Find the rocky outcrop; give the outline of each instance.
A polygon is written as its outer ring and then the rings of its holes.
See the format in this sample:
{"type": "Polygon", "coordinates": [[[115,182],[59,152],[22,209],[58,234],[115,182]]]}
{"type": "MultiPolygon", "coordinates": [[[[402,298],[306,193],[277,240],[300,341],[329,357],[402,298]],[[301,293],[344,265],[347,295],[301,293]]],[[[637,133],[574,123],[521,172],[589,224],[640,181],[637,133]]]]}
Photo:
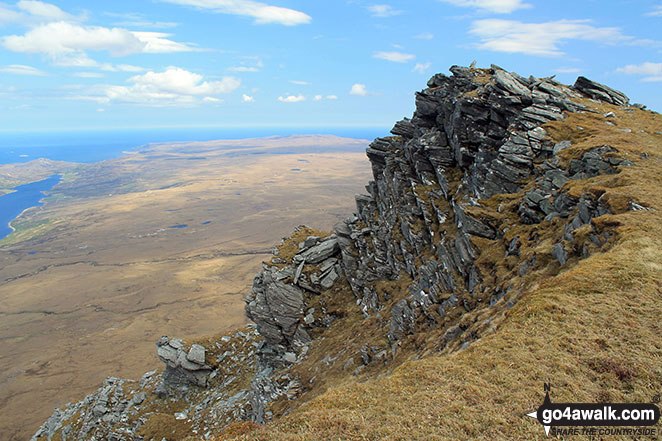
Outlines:
{"type": "MultiPolygon", "coordinates": [[[[634,165],[611,146],[597,144],[580,150],[574,143],[579,138],[550,133],[550,126],[561,124],[573,112],[589,113],[593,101],[627,107],[629,100],[624,94],[581,77],[570,87],[549,78],[526,78],[494,66],[486,70],[453,66],[450,76],[436,74],[415,97],[416,109],[412,116],[396,123],[390,136],[373,140],[366,152],[372,166],[373,180],[366,185],[367,194],[356,196],[356,213],[336,226],[334,234],[327,234],[302,226],[283,240],[255,278],[246,300],[246,314],[255,324],[255,330],[222,337],[220,342],[188,345],[179,339],[164,337],[157,343],[157,356],[166,365],[163,374],[151,373],[127,391],[127,383],[111,378],[97,394],[54,414],[33,439],[50,439],[55,432],[75,440],[89,439],[94,432],[98,439],[137,440],[146,414],[165,402],[185,402],[174,418],[191,424],[195,434],[209,438],[213,430],[243,419],[265,424],[273,416],[270,404],[294,400],[337,359],[346,375],[358,375],[391,363],[407,342],[428,333],[436,351],[462,350],[483,334],[497,314],[512,308],[534,277],[560,271],[606,246],[614,234],[597,219],[614,211],[600,187],[588,189],[574,185],[634,165]],[[342,314],[328,309],[320,299],[341,294],[355,301],[346,305],[356,320],[369,317],[373,340],[320,358],[304,382],[295,373],[342,314]],[[146,399],[152,410],[144,410],[146,399]]],[[[627,202],[628,211],[649,209],[633,201],[627,202]]],[[[597,117],[615,118],[614,112],[597,117]]]]}
{"type": "MultiPolygon", "coordinates": [[[[572,87],[567,87],[550,78],[525,78],[495,66],[488,69],[473,69],[453,66],[452,76],[436,75],[428,82],[428,88],[416,94],[416,110],[412,118],[397,122],[391,133],[397,136],[376,139],[367,150],[375,180],[367,185],[368,195],[357,196],[357,214],[336,228],[342,255],[344,273],[366,316],[380,311],[389,300],[381,297],[375,288],[375,281],[400,278],[404,273],[413,279],[407,295],[393,306],[388,336],[392,343],[415,332],[420,323],[447,327],[446,342],[458,338],[462,329],[444,319],[453,308],[465,313],[483,305],[494,305],[507,291],[503,280],[499,280],[475,264],[482,251],[474,242],[486,238],[495,247],[503,246],[507,255],[519,255],[520,238],[508,238],[506,233],[511,227],[501,219],[500,211],[483,203],[495,195],[519,193],[528,188],[519,202],[519,219],[526,224],[536,224],[559,217],[568,219],[564,241],[573,246],[557,243],[552,256],[563,266],[573,254],[584,258],[589,252],[575,249],[571,232],[610,211],[594,195],[585,195],[579,200],[566,193],[565,184],[572,180],[587,179],[601,174],[618,172],[618,168],[633,163],[618,157],[610,146],[598,147],[567,163],[557,156],[572,146],[571,140],[553,141],[543,126],[547,123],[564,119],[568,112],[589,112],[581,100],[586,97],[618,105],[626,105],[629,101],[624,94],[583,78],[572,87]]],[[[523,263],[517,275],[524,276],[536,265],[535,258],[523,263]]],[[[595,231],[590,235],[595,244],[604,243],[605,237],[595,231]]]]}
{"type": "Polygon", "coordinates": [[[590,80],[580,75],[573,87],[584,94],[594,99],[620,106],[626,106],[629,102],[629,98],[624,94],[599,83],[590,80]]]}
{"type": "Polygon", "coordinates": [[[164,380],[163,387],[159,390],[165,397],[168,386],[190,385],[189,384],[203,387],[207,386],[208,378],[213,369],[205,362],[206,349],[202,346],[198,344],[193,344],[190,348],[186,348],[181,340],[175,338],[169,339],[166,335],[157,342],[157,353],[158,357],[166,366],[164,373],[164,380]]]}
{"type": "MultiPolygon", "coordinates": [[[[79,402],[66,405],[64,409],[57,409],[32,438],[33,441],[58,439],[67,440],[86,440],[135,441],[146,439],[163,429],[165,435],[169,429],[149,425],[148,421],[155,416],[168,416],[178,424],[187,426],[192,431],[207,439],[215,432],[233,422],[249,419],[251,414],[251,381],[255,375],[257,363],[257,349],[263,340],[253,326],[219,337],[218,341],[209,343],[206,347],[200,344],[187,344],[179,339],[163,337],[157,343],[157,355],[167,365],[164,372],[149,371],[138,381],[108,378],[100,389],[79,402]]],[[[288,394],[288,388],[282,388],[284,394],[288,394]]]]}
{"type": "MultiPolygon", "coordinates": [[[[246,315],[256,323],[258,331],[265,339],[260,353],[269,360],[270,364],[278,363],[291,364],[297,361],[298,355],[305,352],[311,338],[308,331],[320,323],[315,323],[314,311],[306,307],[305,296],[319,295],[321,291],[330,289],[343,273],[339,260],[340,254],[339,240],[336,234],[321,238],[317,236],[309,235],[299,242],[291,244],[296,247],[296,254],[290,257],[282,255],[277,247],[274,251],[274,257],[271,264],[263,264],[263,270],[255,277],[252,290],[246,298],[246,315]]],[[[300,225],[293,237],[298,233],[305,232],[308,228],[300,225]]],[[[293,238],[283,239],[282,245],[293,238]]]]}

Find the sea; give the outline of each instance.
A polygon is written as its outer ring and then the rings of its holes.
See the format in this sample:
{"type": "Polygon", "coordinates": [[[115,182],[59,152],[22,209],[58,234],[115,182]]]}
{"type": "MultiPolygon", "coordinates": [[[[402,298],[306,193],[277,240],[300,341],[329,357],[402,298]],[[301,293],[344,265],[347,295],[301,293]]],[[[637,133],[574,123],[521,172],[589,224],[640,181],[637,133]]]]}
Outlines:
{"type": "Polygon", "coordinates": [[[228,139],[241,139],[258,137],[300,135],[312,134],[319,135],[333,135],[342,137],[372,140],[377,137],[388,135],[390,128],[382,127],[359,128],[353,127],[284,127],[230,128],[169,128],[67,131],[0,131],[0,164],[26,162],[40,158],[71,162],[90,163],[118,157],[125,151],[134,151],[147,144],[164,142],[205,141],[228,139]]]}
{"type": "MultiPolygon", "coordinates": [[[[122,156],[123,152],[139,150],[143,146],[150,143],[196,141],[207,141],[225,139],[240,139],[273,136],[306,135],[306,134],[327,135],[370,140],[380,136],[386,136],[390,129],[386,127],[370,127],[366,128],[348,127],[270,127],[230,128],[207,127],[203,128],[160,128],[110,130],[6,131],[0,131],[0,164],[21,163],[40,158],[62,161],[82,163],[93,163],[122,156]]],[[[11,234],[10,222],[26,209],[43,204],[48,192],[60,181],[60,176],[53,176],[45,180],[16,187],[14,192],[0,197],[0,240],[11,234]]]]}

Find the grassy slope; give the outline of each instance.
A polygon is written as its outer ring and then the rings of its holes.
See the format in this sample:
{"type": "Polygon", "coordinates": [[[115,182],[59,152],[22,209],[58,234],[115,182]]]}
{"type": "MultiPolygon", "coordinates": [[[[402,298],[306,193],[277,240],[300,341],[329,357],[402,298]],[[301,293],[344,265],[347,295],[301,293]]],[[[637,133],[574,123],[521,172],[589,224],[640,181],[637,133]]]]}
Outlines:
{"type": "Polygon", "coordinates": [[[543,439],[544,434],[539,423],[523,416],[542,404],[543,382],[552,382],[552,401],[647,402],[662,390],[662,231],[660,183],[662,179],[662,136],[653,133],[662,129],[662,117],[648,112],[627,112],[612,106],[590,104],[602,112],[614,111],[618,116],[613,127],[606,125],[601,115],[575,114],[549,130],[557,140],[573,138],[575,152],[609,143],[636,166],[623,168],[620,174],[601,176],[587,182],[570,183],[573,195],[599,188],[607,190],[605,197],[616,214],[600,217],[593,222],[614,225],[619,236],[616,242],[606,253],[597,253],[564,271],[535,283],[506,314],[496,333],[484,337],[464,350],[449,354],[435,355],[401,364],[388,376],[360,382],[350,380],[319,395],[290,414],[262,428],[247,424],[230,426],[218,439],[273,440],[328,440],[543,439]],[[650,207],[653,211],[627,211],[629,200],[650,207]],[[621,132],[623,128],[633,129],[631,133],[621,132]],[[585,129],[577,133],[578,124],[585,129]]]}

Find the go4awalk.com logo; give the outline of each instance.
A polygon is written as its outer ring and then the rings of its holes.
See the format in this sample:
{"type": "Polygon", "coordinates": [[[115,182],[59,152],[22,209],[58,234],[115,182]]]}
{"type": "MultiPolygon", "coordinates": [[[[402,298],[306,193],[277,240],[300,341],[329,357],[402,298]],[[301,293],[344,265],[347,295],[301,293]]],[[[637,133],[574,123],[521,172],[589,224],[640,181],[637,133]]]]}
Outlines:
{"type": "Polygon", "coordinates": [[[582,435],[603,436],[607,435],[646,436],[656,435],[658,432],[655,426],[660,418],[660,410],[654,403],[552,403],[549,394],[551,385],[545,384],[545,398],[543,404],[535,411],[527,414],[528,417],[535,418],[543,425],[547,436],[551,435],[582,435]]]}

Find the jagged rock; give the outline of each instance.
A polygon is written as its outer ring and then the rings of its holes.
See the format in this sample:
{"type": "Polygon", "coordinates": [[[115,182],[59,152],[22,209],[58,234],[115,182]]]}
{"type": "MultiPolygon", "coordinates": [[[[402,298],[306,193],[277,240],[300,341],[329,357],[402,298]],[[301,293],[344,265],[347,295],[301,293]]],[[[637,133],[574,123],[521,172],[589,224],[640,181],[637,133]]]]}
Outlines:
{"type": "Polygon", "coordinates": [[[194,344],[187,353],[180,339],[169,339],[165,335],[157,343],[157,354],[160,360],[166,364],[166,369],[163,376],[165,389],[169,387],[176,387],[191,385],[206,387],[211,368],[205,362],[205,348],[200,345],[194,344]]]}
{"type": "Polygon", "coordinates": [[[554,247],[552,252],[552,256],[556,258],[561,266],[565,265],[565,262],[566,264],[568,258],[568,254],[564,247],[562,243],[557,243],[554,247]]]}
{"type": "Polygon", "coordinates": [[[247,298],[246,312],[249,318],[256,323],[258,331],[269,345],[276,345],[284,343],[292,343],[299,322],[303,317],[304,306],[303,293],[298,287],[274,280],[270,272],[264,271],[257,275],[254,281],[253,289],[247,298]]]}
{"type": "Polygon", "coordinates": [[[298,245],[301,250],[305,250],[315,245],[319,242],[320,238],[317,236],[308,236],[303,242],[298,245]]]}
{"type": "Polygon", "coordinates": [[[512,255],[517,256],[519,256],[520,245],[521,245],[519,237],[514,237],[510,242],[507,248],[506,252],[506,256],[512,255]]]}
{"type": "Polygon", "coordinates": [[[592,98],[621,106],[626,106],[629,102],[629,98],[624,94],[599,83],[590,80],[580,75],[573,87],[577,90],[592,98]]]}
{"type": "Polygon", "coordinates": [[[396,123],[394,127],[391,131],[394,135],[398,135],[402,136],[406,138],[413,138],[415,134],[417,127],[412,123],[410,119],[404,117],[404,119],[396,123]]]}
{"type": "Polygon", "coordinates": [[[311,264],[317,264],[336,254],[340,250],[337,237],[333,236],[326,239],[318,245],[312,247],[301,253],[297,254],[294,258],[294,262],[305,262],[311,264]]]}
{"type": "Polygon", "coordinates": [[[199,365],[205,365],[205,357],[206,349],[202,346],[198,344],[193,344],[190,349],[186,357],[190,361],[199,365]]]}
{"type": "Polygon", "coordinates": [[[414,328],[414,322],[415,318],[414,313],[407,303],[407,301],[403,299],[396,304],[393,308],[390,328],[388,336],[391,341],[395,341],[412,332],[414,328]]]}
{"type": "Polygon", "coordinates": [[[324,277],[320,282],[320,285],[325,289],[329,289],[333,286],[340,276],[338,274],[333,267],[331,270],[324,277]]]}
{"type": "Polygon", "coordinates": [[[571,145],[571,141],[562,141],[554,145],[553,150],[553,154],[556,155],[560,152],[570,147],[571,145]]]}

